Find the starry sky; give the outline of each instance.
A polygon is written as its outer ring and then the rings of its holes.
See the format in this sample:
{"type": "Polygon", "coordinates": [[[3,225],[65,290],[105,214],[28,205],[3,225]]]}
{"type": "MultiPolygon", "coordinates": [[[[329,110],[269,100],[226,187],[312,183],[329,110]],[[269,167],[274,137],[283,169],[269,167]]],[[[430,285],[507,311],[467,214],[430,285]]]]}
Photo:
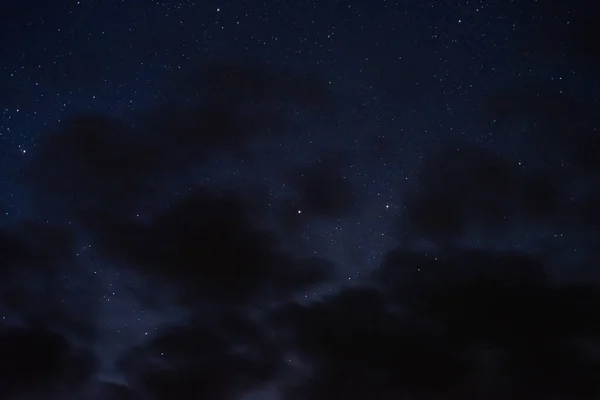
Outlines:
{"type": "Polygon", "coordinates": [[[600,53],[596,44],[598,7],[583,1],[408,1],[308,0],[268,2],[264,0],[194,1],[70,0],[60,1],[22,0],[3,7],[0,24],[0,397],[13,400],[48,399],[397,399],[596,398],[600,393],[600,318],[593,312],[599,308],[600,127],[600,53]]]}

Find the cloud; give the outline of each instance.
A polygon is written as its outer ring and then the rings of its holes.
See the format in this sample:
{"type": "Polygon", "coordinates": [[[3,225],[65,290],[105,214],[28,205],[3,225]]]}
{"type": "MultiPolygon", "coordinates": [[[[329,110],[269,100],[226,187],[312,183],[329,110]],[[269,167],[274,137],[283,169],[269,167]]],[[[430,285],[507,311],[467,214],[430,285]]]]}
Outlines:
{"type": "MultiPolygon", "coordinates": [[[[123,356],[118,365],[129,387],[104,386],[107,396],[127,398],[184,399],[189,398],[228,399],[273,382],[290,399],[486,398],[591,398],[600,392],[597,381],[600,322],[594,314],[600,304],[595,285],[553,284],[542,261],[525,254],[458,249],[457,240],[474,228],[492,232],[503,231],[510,222],[539,225],[561,223],[576,215],[564,191],[565,183],[547,172],[529,168],[474,146],[446,149],[426,164],[414,189],[406,199],[406,211],[400,223],[412,233],[446,245],[442,251],[429,254],[398,248],[389,253],[367,285],[346,290],[311,304],[286,303],[295,292],[324,281],[333,269],[329,260],[299,256],[282,234],[271,227],[255,192],[241,193],[195,185],[192,178],[199,167],[220,154],[234,154],[248,142],[274,136],[287,119],[278,107],[280,98],[306,105],[320,104],[324,92],[297,77],[215,62],[198,75],[186,78],[190,98],[200,93],[200,104],[173,102],[127,121],[95,115],[79,116],[46,138],[26,174],[46,213],[63,213],[92,243],[102,262],[133,270],[178,293],[180,301],[194,317],[186,326],[173,326],[123,356]],[[298,364],[292,365],[289,354],[297,354],[298,364]]],[[[35,387],[48,392],[48,382],[58,382],[58,390],[75,390],[94,371],[94,361],[56,332],[67,329],[71,314],[65,309],[49,307],[26,297],[37,292],[17,273],[19,265],[72,262],[72,231],[25,224],[16,233],[0,232],[0,267],[11,279],[3,293],[12,308],[28,316],[29,328],[3,328],[0,367],[16,377],[0,386],[5,396],[35,387]],[[25,361],[34,359],[33,350],[39,361],[31,374],[25,361]],[[9,357],[18,358],[22,364],[10,372],[9,357]]],[[[343,166],[334,161],[292,170],[289,176],[294,193],[289,199],[291,223],[303,224],[310,218],[339,218],[360,206],[361,198],[343,176],[343,166]]],[[[40,282],[53,282],[54,276],[41,274],[40,282]]],[[[579,116],[575,106],[568,123],[579,116]]]]}
{"type": "Polygon", "coordinates": [[[250,142],[279,135],[288,121],[286,111],[292,106],[302,106],[320,110],[329,102],[328,92],[318,79],[306,78],[258,66],[246,66],[231,60],[212,62],[172,82],[173,90],[164,104],[122,120],[107,116],[83,114],[70,119],[55,132],[45,135],[33,160],[24,171],[24,176],[28,182],[33,184],[35,197],[45,199],[36,205],[46,209],[61,206],[72,214],[101,207],[116,212],[125,212],[135,205],[171,185],[174,177],[180,182],[190,178],[199,166],[220,155],[234,155],[250,142]]]}
{"type": "Polygon", "coordinates": [[[86,398],[93,400],[133,400],[140,399],[136,392],[127,386],[122,384],[110,382],[99,382],[90,387],[89,393],[86,394],[86,398]]]}
{"type": "Polygon", "coordinates": [[[282,366],[283,360],[276,343],[263,328],[247,318],[238,316],[225,316],[209,324],[197,323],[168,331],[146,346],[135,349],[123,357],[120,363],[131,387],[142,396],[151,396],[155,400],[178,398],[231,399],[243,392],[254,388],[276,376],[282,366]]]}
{"type": "Polygon", "coordinates": [[[465,375],[466,366],[459,358],[453,356],[452,349],[441,339],[436,340],[420,331],[414,326],[407,326],[388,307],[387,299],[373,289],[352,289],[322,304],[304,309],[286,310],[292,320],[294,342],[301,357],[312,369],[312,378],[288,389],[288,398],[295,399],[305,398],[322,399],[334,397],[356,399],[368,397],[381,399],[420,392],[438,395],[451,389],[454,381],[465,375]]]}
{"type": "Polygon", "coordinates": [[[12,266],[26,256],[24,245],[21,241],[8,231],[4,230],[0,230],[0,273],[3,274],[9,273],[12,266]]]}
{"type": "Polygon", "coordinates": [[[527,151],[533,155],[529,164],[538,168],[562,195],[560,208],[564,226],[574,230],[590,233],[600,225],[600,219],[597,210],[597,200],[600,196],[597,181],[600,176],[600,160],[597,156],[600,151],[600,142],[597,127],[600,120],[596,110],[599,104],[591,92],[584,90],[566,90],[556,84],[544,83],[527,84],[518,81],[515,85],[490,95],[485,109],[489,117],[497,126],[497,135],[512,135],[518,130],[526,142],[533,143],[527,151]]]}
{"type": "Polygon", "coordinates": [[[540,263],[524,254],[457,250],[451,253],[423,254],[398,250],[396,257],[389,257],[376,278],[382,286],[348,289],[321,302],[305,306],[293,305],[282,310],[274,320],[281,330],[279,336],[290,338],[293,347],[312,372],[309,378],[289,387],[286,398],[325,399],[335,397],[355,399],[364,398],[385,399],[403,396],[410,398],[519,398],[553,396],[557,398],[593,398],[600,393],[600,385],[594,377],[600,367],[600,359],[593,349],[600,345],[600,322],[594,311],[600,301],[597,287],[585,284],[557,285],[548,281],[540,263]],[[417,283],[418,289],[404,291],[417,283]]]}
{"type": "Polygon", "coordinates": [[[440,243],[458,239],[476,229],[486,232],[496,232],[507,227],[509,223],[530,221],[535,222],[553,221],[560,215],[563,198],[560,183],[549,175],[533,170],[526,169],[517,163],[486,150],[470,145],[463,145],[452,148],[447,148],[427,162],[418,175],[417,183],[405,200],[405,212],[400,221],[402,228],[440,243]]]}
{"type": "Polygon", "coordinates": [[[80,338],[92,339],[94,332],[93,328],[94,310],[92,303],[82,299],[88,299],[86,291],[94,287],[86,278],[84,272],[72,273],[72,267],[76,272],[79,265],[73,257],[75,253],[75,243],[73,233],[69,228],[25,221],[12,228],[10,234],[7,230],[0,232],[0,312],[18,315],[19,320],[24,324],[41,327],[75,335],[80,338]],[[73,281],[64,279],[67,272],[73,281]],[[75,303],[68,300],[77,299],[75,303]]]}
{"type": "MultiPolygon", "coordinates": [[[[158,400],[175,394],[181,398],[231,398],[273,380],[283,388],[286,398],[393,398],[406,395],[416,398],[438,398],[450,396],[461,398],[519,398],[554,395],[558,398],[593,398],[600,390],[595,378],[600,365],[594,351],[600,343],[600,322],[593,312],[600,304],[595,285],[553,285],[542,262],[524,254],[454,249],[439,253],[426,254],[398,248],[390,253],[374,276],[375,286],[354,288],[311,305],[291,304],[271,314],[269,323],[244,320],[233,323],[207,322],[174,329],[128,355],[121,365],[138,396],[153,392],[158,400]],[[297,370],[286,361],[290,351],[297,353],[303,366],[297,370]]],[[[235,243],[245,243],[255,251],[265,247],[252,240],[262,237],[255,231],[232,227],[246,219],[235,197],[200,191],[154,221],[157,239],[147,239],[144,229],[131,231],[132,242],[114,237],[135,260],[145,247],[153,249],[139,265],[155,266],[180,282],[196,282],[193,276],[210,283],[202,290],[211,292],[209,286],[231,298],[227,288],[236,287],[236,293],[249,293],[219,276],[203,275],[203,270],[178,269],[179,260],[199,260],[189,265],[201,265],[204,258],[222,260],[221,232],[231,233],[229,262],[222,271],[223,275],[234,276],[252,287],[259,287],[249,271],[238,272],[239,260],[263,260],[255,264],[268,267],[271,253],[247,253],[235,243]],[[176,235],[188,226],[185,238],[194,238],[194,251],[186,258],[186,242],[176,235]],[[220,227],[205,243],[205,227],[220,227]],[[161,261],[169,262],[170,271],[162,270],[161,261]],[[175,251],[168,242],[180,245],[175,251]]],[[[473,148],[457,158],[446,154],[452,177],[481,185],[467,195],[492,202],[490,210],[537,219],[551,218],[556,210],[528,201],[539,189],[534,187],[538,178],[509,165],[502,158],[490,159],[489,154],[473,148]],[[509,199],[493,204],[494,195],[509,199]],[[511,197],[516,186],[526,191],[511,197]]],[[[467,198],[474,210],[459,210],[467,220],[495,226],[501,221],[467,198]]],[[[460,234],[460,223],[443,232],[446,238],[460,234]]],[[[256,277],[276,276],[276,269],[258,270],[256,277]]],[[[456,197],[452,207],[462,206],[462,197],[456,197]]],[[[441,193],[446,200],[453,200],[451,194],[441,193]]]]}
{"type": "Polygon", "coordinates": [[[0,373],[3,377],[0,383],[0,396],[7,399],[18,394],[22,397],[24,394],[50,397],[52,394],[71,393],[75,391],[89,379],[95,368],[95,361],[91,355],[84,350],[75,348],[70,345],[65,337],[55,333],[41,329],[31,328],[20,328],[0,326],[0,373]]]}
{"type": "Polygon", "coordinates": [[[33,159],[24,172],[40,209],[49,215],[67,219],[91,240],[104,261],[138,271],[181,288],[182,300],[189,295],[232,301],[250,300],[260,293],[268,293],[267,297],[277,297],[322,280],[327,275],[328,261],[302,258],[284,248],[285,242],[261,224],[261,210],[255,209],[256,198],[197,186],[194,178],[217,157],[232,157],[244,151],[245,145],[278,135],[287,120],[286,110],[293,106],[320,109],[329,102],[328,92],[319,80],[256,65],[243,64],[234,60],[212,61],[172,82],[173,91],[163,105],[122,120],[102,115],[79,115],[69,120],[55,132],[44,136],[33,159]]]}
{"type": "Polygon", "coordinates": [[[324,260],[302,258],[284,250],[283,245],[275,233],[260,227],[255,220],[243,197],[230,193],[213,192],[199,188],[165,210],[160,211],[147,222],[133,219],[119,221],[104,215],[85,222],[97,243],[97,250],[109,259],[134,268],[141,272],[177,285],[185,293],[196,293],[200,297],[206,296],[225,301],[249,300],[256,297],[276,297],[320,281],[328,276],[329,263],[324,260]]]}
{"type": "Polygon", "coordinates": [[[433,253],[424,253],[398,248],[392,251],[372,277],[371,284],[347,289],[316,302],[307,304],[291,303],[253,313],[241,309],[212,315],[198,313],[193,323],[167,330],[155,340],[132,351],[121,360],[120,365],[133,391],[140,397],[154,395],[157,400],[171,398],[240,398],[246,392],[272,385],[287,399],[373,398],[384,399],[401,397],[423,399],[451,398],[476,399],[524,398],[553,396],[557,399],[591,399],[600,394],[600,385],[596,379],[600,366],[600,318],[595,314],[600,302],[598,287],[583,283],[554,283],[547,274],[547,267],[539,260],[524,253],[457,249],[433,253]]]}
{"type": "Polygon", "coordinates": [[[97,367],[97,362],[88,345],[94,340],[95,330],[94,325],[95,309],[88,299],[91,286],[85,282],[83,273],[73,275],[67,281],[64,274],[76,265],[72,257],[75,242],[71,230],[61,226],[25,221],[8,229],[0,231],[0,376],[0,397],[8,399],[19,398],[50,398],[77,393],[91,378],[97,367]]]}
{"type": "Polygon", "coordinates": [[[111,209],[114,213],[129,210],[143,199],[157,194],[159,187],[161,194],[174,176],[183,179],[190,177],[191,169],[224,149],[235,149],[247,138],[260,136],[263,129],[267,129],[268,123],[261,120],[263,116],[243,117],[235,115],[235,111],[221,108],[180,108],[166,106],[136,123],[135,127],[109,117],[90,115],[81,115],[68,122],[61,131],[48,135],[32,164],[26,169],[26,175],[40,192],[46,194],[47,198],[57,203],[56,195],[68,199],[68,206],[75,214],[91,207],[111,209]]]}

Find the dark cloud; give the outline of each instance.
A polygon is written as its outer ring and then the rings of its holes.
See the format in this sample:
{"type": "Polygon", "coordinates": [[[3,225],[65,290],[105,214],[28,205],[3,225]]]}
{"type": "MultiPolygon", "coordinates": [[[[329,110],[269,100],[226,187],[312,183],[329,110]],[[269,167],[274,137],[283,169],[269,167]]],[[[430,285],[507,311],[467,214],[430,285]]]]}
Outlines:
{"type": "Polygon", "coordinates": [[[72,347],[64,336],[42,329],[30,328],[20,328],[0,326],[0,373],[2,377],[0,381],[0,396],[7,399],[20,397],[11,397],[17,395],[43,396],[50,399],[54,395],[74,392],[90,378],[95,368],[95,359],[84,350],[72,347]]]}
{"type": "Polygon", "coordinates": [[[154,194],[158,183],[169,185],[169,181],[176,173],[184,179],[190,168],[225,148],[234,149],[247,138],[260,135],[259,130],[267,128],[267,123],[261,121],[262,115],[248,118],[235,115],[235,111],[218,108],[180,108],[169,106],[142,120],[134,127],[108,117],[98,116],[79,116],[68,122],[62,130],[48,136],[35,160],[27,171],[27,176],[35,182],[43,193],[57,194],[68,199],[71,212],[78,212],[83,208],[104,207],[115,212],[129,209],[146,196],[154,194]]]}
{"type": "Polygon", "coordinates": [[[94,320],[96,310],[88,299],[92,285],[83,278],[85,274],[71,276],[71,280],[65,279],[65,271],[77,264],[72,258],[75,242],[71,229],[55,225],[25,221],[7,230],[0,231],[0,376],[0,397],[4,399],[19,399],[23,398],[42,399],[63,398],[77,393],[91,378],[97,367],[97,362],[89,347],[95,336],[94,320]]]}
{"type": "Polygon", "coordinates": [[[168,99],[165,105],[123,120],[97,115],[81,115],[71,119],[57,131],[45,137],[35,158],[25,171],[26,178],[32,183],[41,208],[52,213],[60,211],[92,240],[103,260],[128,267],[181,288],[181,300],[190,301],[188,296],[232,301],[247,300],[261,292],[261,297],[273,298],[320,281],[328,274],[329,263],[323,260],[301,258],[283,248],[284,243],[260,221],[263,211],[257,205],[256,191],[249,190],[247,194],[219,192],[201,188],[190,190],[200,167],[219,155],[244,153],[244,145],[276,134],[286,119],[286,108],[294,104],[319,110],[328,100],[327,90],[317,80],[282,71],[227,60],[211,62],[174,82],[177,96],[168,99]],[[184,184],[181,195],[163,197],[165,192],[179,192],[184,184]]]}
{"type": "Polygon", "coordinates": [[[86,389],[81,391],[78,398],[83,398],[91,400],[142,400],[138,393],[125,384],[115,382],[103,381],[97,381],[95,382],[90,382],[90,385],[86,389]]]}
{"type": "Polygon", "coordinates": [[[324,260],[299,258],[283,248],[283,244],[274,233],[259,227],[243,197],[230,193],[216,193],[203,189],[198,189],[184,197],[177,203],[159,213],[148,222],[133,219],[117,221],[109,215],[100,215],[86,223],[96,240],[99,251],[110,259],[120,262],[152,276],[164,278],[187,292],[228,301],[247,300],[256,296],[275,297],[320,281],[326,277],[331,266],[324,260]]]}
{"type": "Polygon", "coordinates": [[[48,329],[56,329],[61,332],[73,334],[80,338],[92,338],[94,334],[93,325],[95,311],[85,292],[93,287],[83,272],[72,277],[77,283],[67,280],[64,271],[79,264],[73,259],[75,247],[73,232],[65,227],[23,221],[9,232],[0,232],[0,311],[17,314],[23,323],[48,329]],[[70,305],[76,304],[76,307],[66,307],[65,302],[70,305]],[[78,299],[77,303],[71,303],[71,299],[78,299]]]}
{"type": "MultiPolygon", "coordinates": [[[[229,301],[248,300],[261,292],[261,297],[273,299],[322,280],[331,267],[325,260],[298,257],[282,248],[282,242],[272,233],[259,227],[250,205],[257,199],[234,195],[213,193],[201,189],[184,195],[170,207],[157,212],[150,207],[146,220],[136,219],[136,211],[150,203],[160,184],[171,185],[173,176],[180,177],[193,167],[224,151],[237,151],[245,140],[272,134],[269,129],[281,122],[280,112],[255,103],[280,99],[297,101],[304,105],[315,105],[325,93],[315,81],[302,84],[302,78],[229,63],[214,63],[202,70],[207,87],[195,86],[198,75],[188,78],[186,87],[196,94],[203,89],[199,104],[173,102],[127,121],[99,115],[81,115],[71,119],[57,131],[46,136],[24,176],[32,182],[39,207],[52,215],[58,209],[97,244],[102,259],[130,267],[180,288],[181,300],[191,302],[208,298],[229,301]],[[239,109],[248,104],[251,110],[239,109]]],[[[0,246],[3,250],[3,272],[8,273],[24,265],[45,266],[36,272],[47,290],[33,289],[21,276],[7,282],[3,295],[6,306],[25,314],[30,321],[65,325],[81,334],[87,320],[81,316],[81,327],[54,303],[65,299],[63,275],[58,276],[50,264],[66,263],[76,252],[69,232],[40,225],[21,228],[19,235],[5,234],[0,246]]]]}
{"type": "Polygon", "coordinates": [[[182,182],[192,173],[193,168],[225,152],[230,154],[242,151],[245,144],[263,137],[270,137],[282,131],[286,120],[286,111],[294,104],[320,110],[328,101],[328,92],[317,79],[306,78],[257,66],[248,66],[230,61],[215,61],[172,83],[178,89],[159,107],[133,116],[126,121],[99,115],[81,115],[71,119],[53,133],[45,135],[34,160],[26,169],[24,175],[28,181],[34,183],[36,198],[45,198],[38,206],[55,206],[59,203],[72,214],[86,209],[102,207],[116,212],[127,210],[160,188],[171,185],[174,175],[182,182]],[[64,205],[64,198],[71,200],[64,205]]]}
{"type": "Polygon", "coordinates": [[[13,265],[26,257],[25,248],[24,244],[10,232],[4,230],[0,230],[0,273],[3,275],[10,271],[13,265]]]}
{"type": "Polygon", "coordinates": [[[418,175],[418,182],[405,199],[405,212],[401,220],[402,229],[410,230],[413,235],[420,235],[432,240],[443,242],[456,240],[476,229],[486,232],[493,232],[503,228],[509,223],[529,221],[542,222],[555,219],[561,212],[560,205],[564,202],[561,183],[551,175],[526,169],[517,162],[473,146],[466,145],[448,148],[427,162],[418,175]]]}
{"type": "Polygon", "coordinates": [[[282,370],[283,359],[277,344],[264,328],[245,317],[234,316],[220,318],[209,325],[200,323],[192,324],[166,332],[147,346],[132,350],[120,362],[130,385],[145,398],[151,398],[156,400],[201,398],[206,399],[233,399],[245,391],[253,389],[275,377],[282,370]]]}
{"type": "Polygon", "coordinates": [[[12,234],[18,238],[22,244],[16,248],[22,247],[22,251],[23,265],[43,267],[49,270],[58,263],[66,261],[72,257],[73,251],[76,247],[76,239],[73,231],[67,227],[56,224],[28,221],[24,221],[15,228],[12,234]]]}
{"type": "MultiPolygon", "coordinates": [[[[262,191],[242,193],[199,187],[192,182],[200,166],[223,154],[248,154],[246,145],[275,135],[286,126],[289,107],[322,107],[331,101],[321,83],[290,72],[273,71],[230,60],[215,61],[173,83],[167,104],[124,120],[98,115],[80,115],[43,138],[33,162],[25,172],[40,206],[46,213],[62,212],[92,243],[102,261],[116,268],[129,268],[178,293],[180,301],[195,316],[192,323],[167,329],[122,357],[118,366],[128,386],[106,385],[100,389],[103,398],[202,399],[231,399],[273,381],[284,387],[285,399],[516,398],[590,399],[600,394],[599,371],[600,319],[594,314],[600,305],[597,287],[590,285],[554,285],[541,261],[525,254],[460,250],[455,244],[472,230],[496,233],[514,224],[582,224],[598,218],[596,198],[587,193],[574,204],[565,181],[545,169],[530,168],[495,153],[464,144],[447,148],[426,163],[414,188],[407,188],[401,226],[412,237],[423,237],[445,246],[443,251],[427,254],[399,248],[388,253],[368,285],[346,290],[313,304],[285,303],[296,291],[324,281],[333,269],[328,260],[300,256],[269,223],[262,191]],[[289,353],[298,355],[299,365],[291,365],[289,353]],[[161,196],[166,191],[176,192],[185,187],[177,196],[161,196]]],[[[57,264],[73,263],[74,244],[72,230],[32,224],[0,235],[3,307],[21,313],[29,327],[0,329],[0,375],[12,377],[0,385],[0,397],[25,392],[74,391],[95,370],[94,360],[55,331],[76,333],[80,339],[94,337],[88,321],[94,311],[79,299],[77,310],[66,310],[59,305],[57,264]],[[45,297],[18,274],[22,265],[36,265],[45,297]]],[[[556,96],[544,86],[531,86],[518,93],[504,92],[488,103],[490,113],[498,119],[531,118],[558,151],[566,142],[577,144],[567,149],[579,170],[596,171],[595,145],[588,136],[571,141],[590,115],[576,98],[556,96]]],[[[360,208],[363,198],[344,176],[346,165],[335,160],[293,169],[288,176],[292,193],[283,203],[279,221],[297,231],[313,219],[338,219],[360,208]]],[[[373,145],[385,153],[386,141],[378,138],[373,145]]],[[[392,82],[401,92],[411,79],[392,82]]],[[[422,75],[411,66],[409,76],[422,75]]]]}
{"type": "MultiPolygon", "coordinates": [[[[545,397],[592,399],[600,390],[595,378],[600,365],[592,350],[600,344],[600,321],[593,315],[600,302],[594,286],[552,286],[540,261],[518,253],[460,250],[450,246],[443,252],[427,254],[399,249],[390,252],[373,278],[374,286],[350,289],[311,305],[290,304],[272,313],[262,310],[269,322],[241,317],[212,320],[205,315],[200,321],[166,330],[149,343],[132,350],[118,363],[129,387],[114,388],[114,398],[233,398],[273,381],[282,386],[286,399],[364,398],[389,399],[407,396],[414,398],[518,398],[545,397]],[[302,367],[290,365],[289,352],[297,354],[302,367]]],[[[192,307],[235,308],[244,312],[255,299],[273,301],[324,279],[332,267],[326,260],[301,258],[286,248],[281,238],[267,227],[264,210],[256,200],[263,192],[238,193],[197,188],[140,219],[132,213],[115,213],[101,207],[75,213],[77,223],[87,231],[99,254],[118,265],[130,267],[177,289],[184,304],[192,307]]],[[[407,198],[405,221],[413,232],[450,245],[474,227],[494,231],[504,228],[511,219],[541,224],[564,219],[564,182],[473,146],[461,145],[442,152],[423,168],[415,194],[407,198]]],[[[127,161],[90,163],[90,183],[82,177],[71,180],[72,192],[92,203],[94,196],[106,196],[111,205],[123,201],[134,204],[146,194],[143,186],[128,188],[124,178],[168,176],[180,160],[164,157],[152,164],[149,150],[143,158],[127,160],[133,145],[112,156],[127,161]],[[98,175],[110,186],[98,189],[98,175]],[[119,190],[131,190],[122,198],[119,190]]],[[[361,202],[336,163],[320,163],[292,172],[292,183],[297,195],[290,203],[295,218],[335,218],[351,211],[361,202]]],[[[6,260],[15,260],[20,253],[7,234],[6,260]]],[[[41,245],[40,253],[59,260],[64,251],[50,251],[41,245]]],[[[92,148],[108,151],[100,142],[92,148]]],[[[98,133],[97,138],[110,138],[110,134],[98,133]]],[[[56,234],[58,243],[70,243],[56,234]]],[[[211,150],[221,146],[209,141],[211,150]]]]}
{"type": "Polygon", "coordinates": [[[451,390],[466,373],[468,365],[453,354],[452,349],[442,338],[433,338],[414,326],[407,326],[388,306],[387,300],[375,290],[349,290],[335,298],[309,308],[284,311],[293,319],[293,334],[299,353],[312,369],[312,378],[298,386],[291,386],[285,398],[296,399],[306,398],[321,399],[336,397],[354,399],[364,398],[389,399],[416,393],[438,395],[451,390]]]}
{"type": "Polygon", "coordinates": [[[560,87],[560,83],[543,83],[527,84],[519,82],[513,86],[492,94],[489,98],[486,107],[489,118],[495,122],[498,129],[496,134],[514,137],[516,131],[527,140],[533,143],[528,150],[532,155],[529,168],[543,168],[542,172],[546,178],[561,194],[560,216],[555,214],[555,219],[561,219],[562,226],[591,235],[600,224],[597,201],[600,196],[597,183],[600,175],[600,134],[597,129],[600,120],[597,111],[599,104],[594,93],[586,88],[568,91],[560,87]]]}
{"type": "Polygon", "coordinates": [[[98,391],[99,393],[96,398],[99,400],[109,399],[112,400],[130,400],[141,399],[132,389],[127,386],[115,383],[104,383],[98,391]]]}
{"type": "Polygon", "coordinates": [[[373,285],[352,288],[310,304],[289,304],[255,318],[225,313],[215,318],[199,314],[197,322],[165,331],[158,339],[129,353],[119,362],[130,386],[141,398],[241,398],[243,393],[273,381],[286,399],[372,398],[377,399],[413,398],[418,399],[460,398],[464,399],[541,398],[572,399],[594,399],[600,392],[600,385],[596,379],[600,366],[600,320],[595,311],[600,304],[599,288],[590,284],[558,284],[551,281],[542,262],[530,256],[516,252],[455,250],[428,254],[398,248],[391,252],[373,278],[373,285]]]}
{"type": "Polygon", "coordinates": [[[492,280],[508,285],[526,282],[531,285],[543,284],[546,280],[546,274],[542,262],[516,252],[508,252],[484,250],[464,250],[454,249],[443,252],[421,253],[408,250],[404,248],[396,248],[387,253],[382,261],[382,265],[374,274],[376,278],[385,288],[406,300],[416,297],[422,296],[421,291],[431,287],[441,287],[457,282],[481,280],[485,281],[492,280]]]}
{"type": "Polygon", "coordinates": [[[586,285],[553,285],[546,280],[541,264],[525,255],[466,251],[429,255],[399,251],[382,266],[383,273],[377,277],[386,289],[367,288],[350,289],[323,301],[307,306],[292,306],[284,309],[276,319],[285,337],[292,338],[293,346],[312,371],[310,378],[290,388],[286,398],[358,398],[390,399],[402,396],[421,399],[452,398],[474,399],[483,398],[523,398],[540,397],[593,399],[600,393],[600,386],[595,378],[600,366],[600,358],[591,350],[600,344],[600,322],[594,311],[600,301],[597,287],[586,285]],[[418,288],[408,292],[404,289],[418,283],[418,288]]]}

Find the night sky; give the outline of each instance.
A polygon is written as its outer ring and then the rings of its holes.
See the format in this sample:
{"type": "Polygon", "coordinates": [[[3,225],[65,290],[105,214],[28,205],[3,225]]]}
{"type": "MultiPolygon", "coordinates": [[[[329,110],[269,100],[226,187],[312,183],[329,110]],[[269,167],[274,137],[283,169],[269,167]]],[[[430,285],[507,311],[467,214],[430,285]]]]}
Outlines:
{"type": "Polygon", "coordinates": [[[309,399],[600,399],[600,45],[599,7],[587,1],[342,1],[238,1],[23,0],[6,2],[0,18],[0,400],[194,399],[293,400],[309,399]]]}

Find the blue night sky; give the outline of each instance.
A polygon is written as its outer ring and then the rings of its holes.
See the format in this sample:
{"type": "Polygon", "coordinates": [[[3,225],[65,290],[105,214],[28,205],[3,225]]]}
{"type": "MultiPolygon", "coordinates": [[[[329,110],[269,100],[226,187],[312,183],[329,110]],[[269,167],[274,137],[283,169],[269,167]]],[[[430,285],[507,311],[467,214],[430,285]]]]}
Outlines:
{"type": "Polygon", "coordinates": [[[448,399],[593,399],[600,395],[600,320],[599,227],[600,182],[599,95],[598,7],[583,2],[493,1],[231,1],[20,0],[3,7],[0,20],[0,398],[9,400],[132,399],[448,399]]]}

